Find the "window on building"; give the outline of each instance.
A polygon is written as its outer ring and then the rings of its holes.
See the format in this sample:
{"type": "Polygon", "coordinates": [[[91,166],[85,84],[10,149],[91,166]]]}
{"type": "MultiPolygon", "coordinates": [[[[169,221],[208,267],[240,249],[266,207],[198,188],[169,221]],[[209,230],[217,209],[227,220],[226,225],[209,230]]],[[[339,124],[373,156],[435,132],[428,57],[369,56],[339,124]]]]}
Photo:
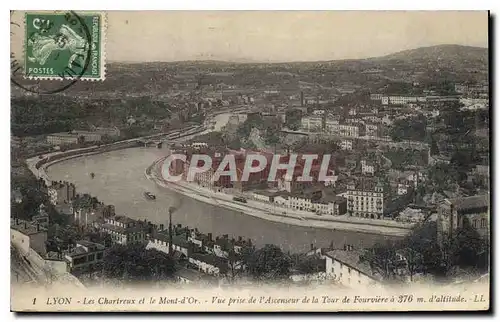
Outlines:
{"type": "Polygon", "coordinates": [[[472,226],[475,228],[477,228],[477,221],[475,218],[472,222],[472,226]]]}
{"type": "Polygon", "coordinates": [[[90,254],[89,256],[88,254],[88,261],[93,261],[95,259],[95,255],[94,254],[90,254]]]}
{"type": "Polygon", "coordinates": [[[85,257],[77,257],[79,258],[74,258],[73,260],[73,264],[75,265],[79,265],[85,262],[85,257]]]}
{"type": "Polygon", "coordinates": [[[481,220],[481,228],[485,228],[486,226],[486,220],[487,219],[483,218],[481,220]]]}
{"type": "Polygon", "coordinates": [[[99,260],[103,258],[103,253],[97,253],[97,259],[99,260]]]}
{"type": "Polygon", "coordinates": [[[348,273],[351,274],[351,268],[348,268],[348,273]]]}

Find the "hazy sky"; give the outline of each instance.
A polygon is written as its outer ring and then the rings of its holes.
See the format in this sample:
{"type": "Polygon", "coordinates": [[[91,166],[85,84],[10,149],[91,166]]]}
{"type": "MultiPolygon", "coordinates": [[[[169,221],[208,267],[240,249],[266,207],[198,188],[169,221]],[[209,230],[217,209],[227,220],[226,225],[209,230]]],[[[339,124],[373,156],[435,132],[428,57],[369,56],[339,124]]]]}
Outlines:
{"type": "Polygon", "coordinates": [[[468,12],[448,11],[393,12],[341,11],[283,11],[279,12],[247,11],[190,11],[167,12],[163,11],[110,11],[108,15],[107,43],[106,48],[108,61],[169,61],[206,59],[240,61],[302,61],[373,57],[413,48],[441,44],[455,44],[488,47],[488,17],[485,11],[468,12]]]}

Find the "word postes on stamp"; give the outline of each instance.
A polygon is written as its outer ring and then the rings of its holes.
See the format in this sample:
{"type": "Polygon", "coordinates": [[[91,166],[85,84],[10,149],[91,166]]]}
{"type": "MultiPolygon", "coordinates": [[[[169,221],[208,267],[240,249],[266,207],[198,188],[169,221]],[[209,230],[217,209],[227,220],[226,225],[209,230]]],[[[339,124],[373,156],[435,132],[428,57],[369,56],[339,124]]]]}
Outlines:
{"type": "Polygon", "coordinates": [[[99,13],[87,13],[61,12],[40,13],[28,12],[25,14],[24,69],[24,77],[31,79],[87,80],[103,80],[105,76],[104,54],[104,43],[105,21],[103,14],[99,13]]]}

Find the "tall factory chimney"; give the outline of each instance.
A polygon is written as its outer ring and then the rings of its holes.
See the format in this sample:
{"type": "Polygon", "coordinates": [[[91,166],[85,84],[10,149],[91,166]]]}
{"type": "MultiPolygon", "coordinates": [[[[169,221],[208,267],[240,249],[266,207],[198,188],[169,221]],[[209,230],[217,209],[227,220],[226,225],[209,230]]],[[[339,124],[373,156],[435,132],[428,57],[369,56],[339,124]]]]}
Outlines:
{"type": "Polygon", "coordinates": [[[173,238],[172,221],[172,217],[173,211],[174,213],[176,209],[173,207],[169,207],[169,211],[168,209],[169,215],[169,231],[168,229],[169,237],[169,242],[168,253],[171,257],[173,254],[173,238]]]}

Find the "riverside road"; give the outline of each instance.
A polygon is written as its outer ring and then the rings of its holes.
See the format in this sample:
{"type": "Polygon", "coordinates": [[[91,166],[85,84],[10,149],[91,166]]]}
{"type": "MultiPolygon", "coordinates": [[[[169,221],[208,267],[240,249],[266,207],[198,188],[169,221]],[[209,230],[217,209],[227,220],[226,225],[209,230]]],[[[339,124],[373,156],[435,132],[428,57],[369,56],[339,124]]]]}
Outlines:
{"type": "Polygon", "coordinates": [[[332,241],[336,247],[341,247],[345,244],[369,246],[378,241],[383,241],[391,237],[372,234],[346,231],[335,231],[318,228],[299,227],[286,224],[272,222],[201,202],[179,194],[170,190],[158,186],[144,176],[144,170],[160,158],[168,154],[168,148],[161,149],[153,148],[132,148],[72,159],[52,165],[47,170],[47,174],[54,180],[65,180],[75,183],[78,193],[88,193],[96,197],[102,202],[115,205],[117,213],[137,219],[146,219],[158,224],[167,224],[168,218],[168,208],[175,205],[178,209],[173,218],[174,222],[217,235],[228,234],[234,237],[250,238],[259,246],[269,243],[278,245],[284,249],[296,252],[308,250],[311,244],[320,247],[329,246],[332,241]],[[153,201],[147,200],[143,195],[146,190],[156,194],[157,200],[153,201]],[[93,180],[90,175],[92,172],[96,174],[93,180]]]}
{"type": "MultiPolygon", "coordinates": [[[[346,244],[357,246],[370,246],[377,242],[399,238],[359,232],[303,227],[269,221],[251,216],[232,210],[201,202],[157,185],[144,176],[144,170],[159,159],[169,154],[168,146],[161,149],[153,148],[132,148],[76,158],[56,163],[46,170],[52,180],[65,180],[75,183],[78,193],[88,193],[105,203],[114,205],[117,213],[136,219],[144,219],[159,224],[167,224],[169,207],[174,206],[178,209],[173,218],[174,223],[198,229],[203,232],[218,235],[227,234],[236,238],[240,236],[246,239],[250,238],[258,247],[268,243],[276,244],[286,251],[299,252],[309,250],[311,244],[317,247],[327,247],[333,242],[334,246],[339,248],[346,244]],[[144,198],[144,191],[150,191],[158,197],[154,202],[144,198]],[[95,179],[91,178],[90,173],[95,173],[95,179]]],[[[221,114],[214,116],[215,125],[214,130],[218,130],[228,122],[230,114],[221,114]]]]}

